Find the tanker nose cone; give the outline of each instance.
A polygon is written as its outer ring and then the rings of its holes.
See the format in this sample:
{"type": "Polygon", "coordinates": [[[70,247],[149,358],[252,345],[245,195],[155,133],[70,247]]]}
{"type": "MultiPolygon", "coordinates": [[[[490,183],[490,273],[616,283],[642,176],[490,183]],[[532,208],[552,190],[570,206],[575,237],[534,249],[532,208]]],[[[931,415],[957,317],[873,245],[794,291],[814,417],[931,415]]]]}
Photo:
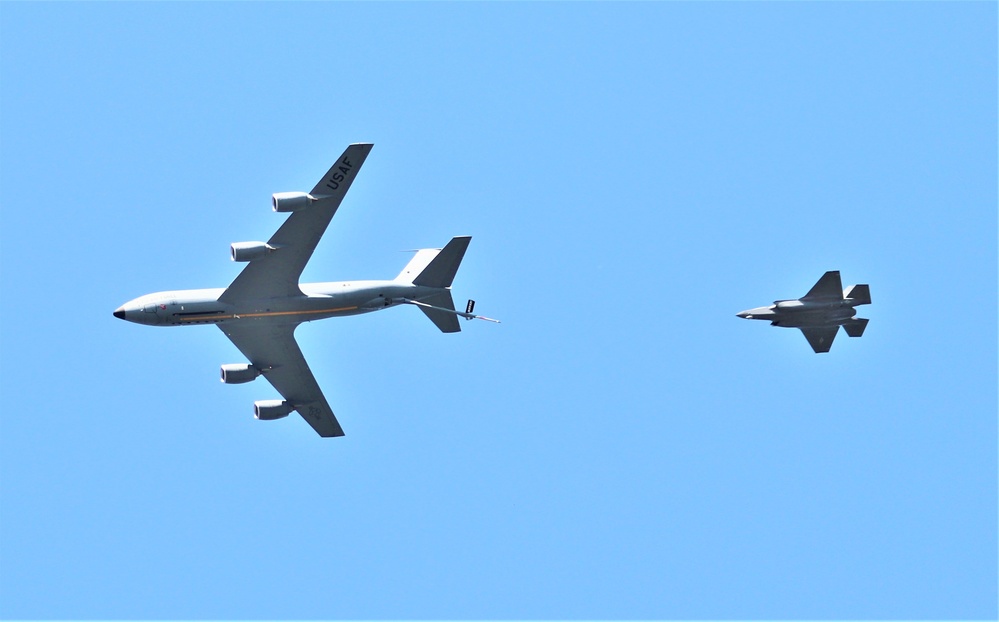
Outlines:
{"type": "Polygon", "coordinates": [[[125,319],[126,315],[123,307],[119,307],[118,309],[113,312],[114,317],[118,318],[119,319],[125,319]]]}

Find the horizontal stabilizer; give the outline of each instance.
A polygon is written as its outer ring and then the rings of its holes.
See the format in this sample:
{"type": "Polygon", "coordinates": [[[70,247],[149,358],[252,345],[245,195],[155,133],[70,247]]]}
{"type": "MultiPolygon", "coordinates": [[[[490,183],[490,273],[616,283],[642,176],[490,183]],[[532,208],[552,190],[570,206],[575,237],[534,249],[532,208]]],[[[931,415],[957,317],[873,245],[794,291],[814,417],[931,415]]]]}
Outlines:
{"type": "Polygon", "coordinates": [[[423,299],[424,304],[418,305],[423,313],[444,333],[451,333],[460,332],[460,327],[454,306],[452,297],[449,290],[444,290],[429,297],[423,299]]]}
{"type": "MultiPolygon", "coordinates": [[[[411,283],[415,285],[438,288],[447,288],[451,286],[456,273],[471,240],[471,236],[460,236],[454,238],[442,249],[436,255],[411,283]]],[[[414,260],[420,257],[419,253],[414,260]]]]}
{"type": "Polygon", "coordinates": [[[401,281],[407,283],[411,283],[416,277],[422,273],[436,256],[440,253],[441,249],[419,249],[413,257],[407,264],[396,278],[397,281],[401,281]]]}
{"type": "Polygon", "coordinates": [[[861,337],[865,330],[869,320],[864,318],[856,318],[843,324],[844,329],[850,337],[861,337]]]}
{"type": "Polygon", "coordinates": [[[854,305],[871,304],[871,297],[869,285],[865,284],[856,284],[844,290],[844,297],[852,299],[854,305]]]}

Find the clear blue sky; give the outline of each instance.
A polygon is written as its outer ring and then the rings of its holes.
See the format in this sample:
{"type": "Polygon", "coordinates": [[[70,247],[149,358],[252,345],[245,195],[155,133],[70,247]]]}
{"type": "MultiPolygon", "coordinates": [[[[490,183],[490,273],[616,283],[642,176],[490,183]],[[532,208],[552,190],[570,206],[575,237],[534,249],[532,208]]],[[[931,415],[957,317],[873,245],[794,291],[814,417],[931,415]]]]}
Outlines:
{"type": "Polygon", "coordinates": [[[2,272],[0,456],[0,615],[7,618],[996,618],[997,602],[997,12],[995,3],[866,3],[460,4],[0,4],[0,153],[2,272]],[[470,323],[457,335],[443,335],[414,308],[307,324],[297,337],[348,436],[323,441],[298,416],[271,423],[252,420],[252,400],[277,397],[266,383],[222,386],[217,366],[243,359],[216,327],[152,328],[116,321],[112,309],[153,290],[226,286],[241,269],[227,258],[231,241],[267,239],[283,219],[269,210],[271,192],[309,189],[347,144],[360,140],[376,146],[303,276],[309,281],[393,277],[409,258],[399,250],[441,245],[453,235],[474,235],[454,289],[504,324],[470,323]],[[740,310],[803,294],[824,271],[841,269],[845,284],[870,283],[874,301],[863,339],[839,336],[830,354],[814,355],[800,333],[735,318],[740,310]]]}

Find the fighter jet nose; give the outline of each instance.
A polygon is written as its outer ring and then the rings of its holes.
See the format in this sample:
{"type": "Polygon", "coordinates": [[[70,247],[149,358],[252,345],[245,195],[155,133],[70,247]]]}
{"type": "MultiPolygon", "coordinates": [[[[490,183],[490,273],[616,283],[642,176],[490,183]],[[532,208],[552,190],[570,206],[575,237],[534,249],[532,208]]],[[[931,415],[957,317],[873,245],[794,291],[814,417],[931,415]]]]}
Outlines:
{"type": "Polygon", "coordinates": [[[752,315],[748,312],[746,311],[742,311],[744,312],[736,313],[737,317],[745,319],[752,319],[752,315]]]}
{"type": "Polygon", "coordinates": [[[119,307],[118,309],[113,312],[114,317],[125,320],[124,319],[126,318],[125,312],[123,307],[119,307]]]}

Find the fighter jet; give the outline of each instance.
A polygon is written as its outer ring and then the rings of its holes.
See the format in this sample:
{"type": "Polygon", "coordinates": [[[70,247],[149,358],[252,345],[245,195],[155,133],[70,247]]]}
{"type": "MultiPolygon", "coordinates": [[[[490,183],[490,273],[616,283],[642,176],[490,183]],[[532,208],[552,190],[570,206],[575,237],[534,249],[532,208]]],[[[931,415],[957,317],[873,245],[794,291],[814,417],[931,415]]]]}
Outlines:
{"type": "Polygon", "coordinates": [[[869,286],[865,284],[854,285],[843,291],[839,270],[825,273],[803,298],[795,300],[777,300],[773,305],[746,310],[737,314],[739,318],[770,321],[773,326],[799,328],[816,353],[824,353],[829,351],[840,325],[850,337],[861,337],[869,320],[855,317],[856,313],[855,306],[871,303],[869,286]]]}
{"type": "Polygon", "coordinates": [[[323,438],[345,435],[294,339],[294,330],[302,322],[371,312],[405,304],[418,307],[443,333],[460,332],[458,318],[498,321],[474,314],[474,301],[469,300],[463,313],[455,310],[450,287],[470,241],[470,236],[453,237],[442,249],[420,249],[395,279],[303,284],[298,281],[304,268],[373,146],[367,143],[351,144],[310,192],[285,192],[272,195],[273,211],[292,214],[266,243],[258,241],[233,243],[230,248],[232,261],[249,263],[227,288],[157,292],[131,300],[112,312],[115,318],[153,326],[217,325],[250,362],[221,365],[221,381],[232,385],[251,381],[263,375],[284,399],[255,401],[253,410],[258,420],[277,420],[297,411],[323,438]]]}

